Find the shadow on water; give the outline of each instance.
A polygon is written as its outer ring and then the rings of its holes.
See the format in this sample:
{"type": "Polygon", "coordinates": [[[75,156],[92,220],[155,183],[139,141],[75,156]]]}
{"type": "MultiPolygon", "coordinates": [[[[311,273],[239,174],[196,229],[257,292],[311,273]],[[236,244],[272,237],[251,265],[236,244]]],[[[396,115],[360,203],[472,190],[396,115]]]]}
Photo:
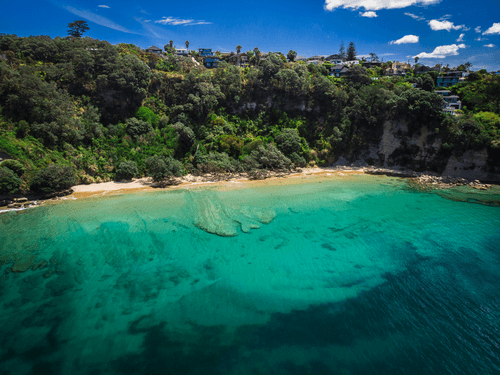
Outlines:
{"type": "MultiPolygon", "coordinates": [[[[475,333],[475,328],[463,333],[471,318],[467,309],[451,309],[429,283],[448,283],[451,277],[470,277],[460,272],[470,269],[470,261],[458,262],[446,272],[442,270],[428,279],[427,271],[433,261],[426,257],[416,257],[405,272],[395,275],[386,275],[386,283],[345,302],[311,307],[303,311],[293,311],[287,314],[274,313],[267,324],[242,326],[231,332],[224,326],[208,327],[194,326],[192,337],[179,336],[176,332],[168,330],[168,322],[141,328],[144,317],[132,323],[128,329],[131,334],[144,334],[142,352],[121,357],[113,365],[115,372],[121,374],[147,373],[152,374],[311,374],[485,374],[500,368],[500,361],[492,350],[495,336],[500,334],[498,323],[492,322],[481,334],[491,336],[492,342],[484,342],[475,333]],[[463,343],[459,336],[465,336],[474,347],[463,343]],[[425,305],[425,301],[434,301],[433,305],[425,305]]],[[[450,297],[459,306],[466,306],[475,302],[458,287],[450,297]]],[[[498,287],[498,281],[486,277],[481,280],[498,287]]],[[[496,300],[488,302],[498,305],[500,296],[496,295],[496,300]]]]}

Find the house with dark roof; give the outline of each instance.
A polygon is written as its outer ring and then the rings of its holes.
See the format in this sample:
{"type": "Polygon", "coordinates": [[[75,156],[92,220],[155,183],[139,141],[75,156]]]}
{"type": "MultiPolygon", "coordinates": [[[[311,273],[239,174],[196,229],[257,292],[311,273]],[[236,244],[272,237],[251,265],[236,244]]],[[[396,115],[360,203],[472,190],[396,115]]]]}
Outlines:
{"type": "Polygon", "coordinates": [[[437,87],[449,87],[454,85],[460,82],[460,78],[462,78],[464,72],[460,71],[453,71],[445,73],[441,76],[437,76],[437,87]]]}
{"type": "Polygon", "coordinates": [[[144,51],[150,53],[154,53],[158,55],[162,54],[163,52],[163,50],[155,46],[152,46],[148,48],[144,51]]]}
{"type": "Polygon", "coordinates": [[[339,78],[344,76],[348,74],[349,70],[347,66],[343,65],[337,65],[330,68],[330,76],[338,77],[339,78]]]}

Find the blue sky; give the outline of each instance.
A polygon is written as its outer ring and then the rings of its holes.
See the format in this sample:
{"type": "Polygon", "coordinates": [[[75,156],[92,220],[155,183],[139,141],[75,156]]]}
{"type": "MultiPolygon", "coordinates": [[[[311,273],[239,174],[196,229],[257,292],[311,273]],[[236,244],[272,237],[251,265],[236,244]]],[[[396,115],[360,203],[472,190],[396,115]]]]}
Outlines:
{"type": "Polygon", "coordinates": [[[453,66],[467,62],[474,64],[472,70],[484,68],[490,71],[500,69],[500,6],[494,1],[476,2],[461,0],[281,0],[227,1],[223,0],[201,1],[189,0],[168,2],[152,0],[145,2],[126,0],[94,0],[88,1],[64,0],[3,1],[0,17],[0,32],[21,36],[38,35],[67,36],[67,24],[78,19],[86,20],[90,28],[86,35],[113,43],[132,43],[144,48],[155,45],[161,48],[171,39],[177,47],[184,46],[184,41],[190,40],[190,50],[202,47],[223,51],[234,51],[239,43],[245,51],[258,47],[262,52],[275,51],[287,52],[292,48],[301,56],[324,55],[338,52],[342,40],[346,46],[353,41],[359,55],[367,55],[372,51],[385,61],[407,61],[418,55],[421,63],[433,66],[438,63],[453,66]]]}

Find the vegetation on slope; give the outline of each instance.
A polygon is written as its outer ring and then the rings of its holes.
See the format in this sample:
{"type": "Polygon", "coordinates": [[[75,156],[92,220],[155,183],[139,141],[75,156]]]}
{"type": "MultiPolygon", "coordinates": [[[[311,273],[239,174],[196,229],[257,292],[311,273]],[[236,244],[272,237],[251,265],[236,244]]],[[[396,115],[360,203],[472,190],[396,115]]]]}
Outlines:
{"type": "MultiPolygon", "coordinates": [[[[330,77],[326,67],[287,61],[279,54],[269,54],[266,59],[253,60],[257,64],[243,69],[226,63],[211,71],[196,65],[188,58],[160,58],[127,44],[113,46],[106,42],[87,38],[18,37],[0,34],[0,149],[20,162],[24,168],[18,188],[40,189],[40,175],[51,181],[49,165],[55,164],[69,167],[75,175],[57,172],[71,183],[100,181],[149,175],[159,181],[184,173],[222,173],[250,172],[257,176],[260,170],[297,168],[308,164],[328,165],[342,155],[364,147],[380,138],[384,121],[392,119],[406,122],[411,132],[419,132],[423,126],[436,130],[445,141],[443,152],[450,153],[482,148],[496,150],[499,146],[499,94],[500,77],[476,73],[469,81],[454,88],[466,103],[465,114],[458,118],[443,115],[441,98],[432,92],[435,79],[433,74],[373,80],[366,68],[356,67],[349,76],[341,79],[330,77]],[[416,83],[422,90],[414,89],[410,83],[416,83]]],[[[14,181],[11,174],[3,171],[9,181],[14,181]]],[[[53,183],[53,190],[65,185],[53,183]]]]}

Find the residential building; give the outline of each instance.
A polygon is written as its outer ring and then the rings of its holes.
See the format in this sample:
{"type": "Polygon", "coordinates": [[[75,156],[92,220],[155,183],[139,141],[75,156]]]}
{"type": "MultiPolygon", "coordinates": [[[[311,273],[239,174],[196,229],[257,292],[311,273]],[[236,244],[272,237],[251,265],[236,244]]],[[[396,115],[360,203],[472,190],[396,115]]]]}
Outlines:
{"type": "Polygon", "coordinates": [[[175,55],[178,56],[188,56],[189,53],[187,49],[176,49],[175,51],[175,55]]]}
{"type": "Polygon", "coordinates": [[[349,61],[345,61],[343,64],[348,66],[352,66],[357,65],[361,62],[358,60],[353,60],[349,61]]]}
{"type": "Polygon", "coordinates": [[[151,46],[145,50],[145,52],[152,53],[159,55],[161,55],[163,52],[163,50],[155,46],[151,46]]]}
{"type": "Polygon", "coordinates": [[[212,49],[204,48],[198,48],[200,57],[214,56],[213,55],[212,49]]]}
{"type": "Polygon", "coordinates": [[[372,61],[370,62],[363,62],[363,67],[367,68],[367,69],[375,67],[381,67],[383,63],[378,61],[372,61]]]}
{"type": "Polygon", "coordinates": [[[452,111],[459,109],[462,109],[462,102],[458,99],[461,99],[456,95],[452,95],[451,91],[449,90],[434,90],[434,93],[441,95],[443,99],[443,110],[445,113],[449,113],[456,114],[452,111]]]}
{"type": "Polygon", "coordinates": [[[386,74],[389,75],[404,75],[411,70],[411,68],[410,64],[402,62],[393,62],[391,66],[386,70],[386,74]]]}
{"type": "Polygon", "coordinates": [[[460,82],[460,78],[463,76],[463,72],[459,71],[453,71],[445,73],[442,75],[437,77],[437,87],[449,87],[454,85],[460,82]]]}
{"type": "Polygon", "coordinates": [[[330,76],[338,77],[339,78],[344,76],[349,73],[347,72],[349,71],[347,66],[343,65],[337,65],[330,68],[330,76]]]}
{"type": "Polygon", "coordinates": [[[220,60],[218,57],[214,56],[208,56],[203,58],[203,64],[207,69],[217,68],[220,61],[220,60]]]}

